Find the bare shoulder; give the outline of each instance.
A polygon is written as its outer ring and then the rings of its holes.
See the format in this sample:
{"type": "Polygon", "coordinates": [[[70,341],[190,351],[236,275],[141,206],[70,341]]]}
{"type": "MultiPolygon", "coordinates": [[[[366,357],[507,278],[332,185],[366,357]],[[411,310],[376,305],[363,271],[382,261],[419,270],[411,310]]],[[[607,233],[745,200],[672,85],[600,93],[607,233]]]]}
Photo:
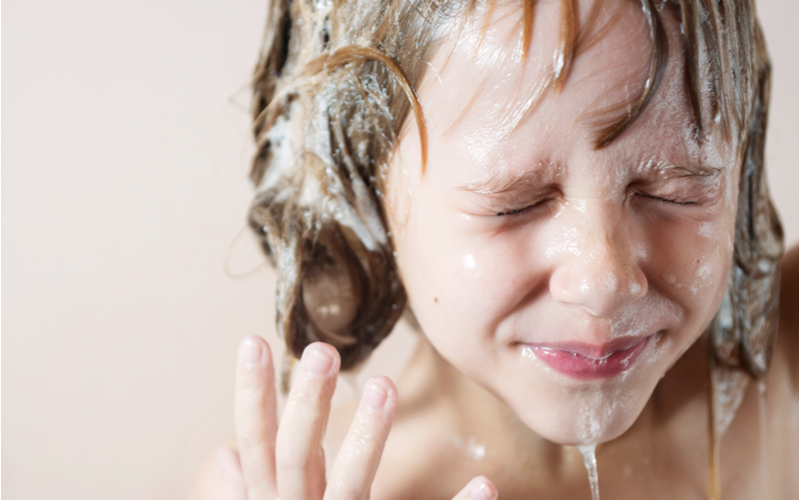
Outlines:
{"type": "Polygon", "coordinates": [[[475,469],[476,464],[471,464],[464,460],[463,453],[459,453],[458,445],[450,425],[428,415],[422,414],[409,417],[402,416],[395,424],[385,446],[385,450],[372,488],[372,498],[379,500],[397,500],[450,499],[473,477],[485,471],[475,469]]]}
{"type": "Polygon", "coordinates": [[[800,334],[798,327],[798,248],[796,244],[786,252],[781,260],[780,309],[779,330],[776,348],[776,354],[786,361],[792,380],[792,386],[796,395],[798,391],[798,341],[800,334]]]}
{"type": "Polygon", "coordinates": [[[752,384],[740,411],[743,415],[738,423],[734,422],[729,434],[743,436],[747,434],[746,426],[755,429],[760,428],[763,435],[752,433],[749,446],[746,439],[741,440],[740,455],[762,456],[766,450],[766,458],[761,458],[761,468],[766,467],[769,472],[770,498],[797,498],[798,492],[798,378],[798,249],[796,244],[785,253],[781,261],[780,310],[778,333],[769,371],[764,384],[752,384]],[[761,442],[766,436],[766,443],[761,442]]]}
{"type": "MultiPolygon", "coordinates": [[[[371,492],[371,498],[378,500],[393,500],[442,498],[431,491],[431,486],[441,480],[442,446],[438,446],[443,431],[440,425],[428,416],[426,411],[413,411],[409,413],[400,408],[396,415],[380,461],[375,480],[371,492]]],[[[358,405],[356,397],[351,401],[341,401],[332,407],[326,432],[325,447],[327,467],[331,468],[352,421],[358,405]]],[[[451,498],[458,490],[457,489],[445,498],[451,498]]]]}

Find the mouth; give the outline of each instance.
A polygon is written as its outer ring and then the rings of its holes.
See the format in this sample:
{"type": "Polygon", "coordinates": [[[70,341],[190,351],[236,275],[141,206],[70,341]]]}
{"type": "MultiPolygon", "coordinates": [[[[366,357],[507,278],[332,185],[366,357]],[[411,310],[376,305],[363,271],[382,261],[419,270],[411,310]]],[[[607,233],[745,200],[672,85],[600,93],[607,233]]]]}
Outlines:
{"type": "Polygon", "coordinates": [[[596,380],[615,376],[631,368],[644,350],[649,341],[655,334],[643,338],[623,339],[601,346],[578,343],[532,344],[525,344],[525,348],[531,352],[535,357],[556,370],[566,375],[579,380],[596,380]]]}

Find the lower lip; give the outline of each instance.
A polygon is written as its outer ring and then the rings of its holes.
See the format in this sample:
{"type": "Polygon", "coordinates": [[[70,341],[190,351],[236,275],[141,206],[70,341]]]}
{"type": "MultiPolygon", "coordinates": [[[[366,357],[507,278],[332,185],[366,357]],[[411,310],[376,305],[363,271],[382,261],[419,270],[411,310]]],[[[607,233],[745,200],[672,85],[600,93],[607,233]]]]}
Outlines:
{"type": "Polygon", "coordinates": [[[568,351],[552,349],[538,346],[527,346],[535,355],[539,359],[556,370],[569,376],[581,380],[593,380],[611,377],[615,376],[631,368],[643,351],[650,337],[647,337],[638,343],[624,350],[616,351],[605,357],[597,359],[588,357],[568,351]]]}

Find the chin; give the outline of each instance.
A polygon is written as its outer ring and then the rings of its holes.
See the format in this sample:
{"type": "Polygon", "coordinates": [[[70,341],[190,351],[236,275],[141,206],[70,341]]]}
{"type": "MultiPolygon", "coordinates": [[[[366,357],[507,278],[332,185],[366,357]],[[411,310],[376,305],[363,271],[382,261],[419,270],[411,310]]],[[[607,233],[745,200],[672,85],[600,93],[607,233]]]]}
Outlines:
{"type": "Polygon", "coordinates": [[[575,446],[600,444],[615,439],[626,432],[633,424],[639,414],[619,414],[615,413],[611,415],[606,415],[607,420],[596,426],[592,421],[581,421],[580,417],[570,422],[549,422],[545,423],[537,422],[528,423],[529,427],[535,432],[547,440],[557,444],[575,446]]]}
{"type": "Polygon", "coordinates": [[[596,407],[587,405],[579,407],[571,411],[567,417],[556,416],[556,418],[543,419],[541,414],[529,419],[522,419],[532,430],[547,440],[557,444],[574,446],[585,445],[594,445],[613,440],[623,434],[633,425],[641,411],[641,408],[615,408],[602,405],[596,407]]]}
{"type": "Polygon", "coordinates": [[[615,439],[631,428],[644,408],[657,382],[651,384],[646,381],[629,379],[621,383],[597,385],[575,389],[562,388],[542,397],[532,397],[520,405],[510,404],[521,421],[536,433],[551,442],[563,445],[595,445],[615,439]]]}

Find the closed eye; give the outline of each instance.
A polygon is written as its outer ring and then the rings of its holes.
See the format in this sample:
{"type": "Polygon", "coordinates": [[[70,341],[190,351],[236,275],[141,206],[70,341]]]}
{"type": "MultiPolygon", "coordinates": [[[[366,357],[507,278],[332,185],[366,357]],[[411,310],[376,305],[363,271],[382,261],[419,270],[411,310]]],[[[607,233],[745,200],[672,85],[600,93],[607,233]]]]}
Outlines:
{"type": "Polygon", "coordinates": [[[500,216],[516,215],[522,213],[535,206],[536,205],[529,205],[525,207],[520,209],[506,210],[508,211],[499,212],[495,215],[500,216]]]}
{"type": "Polygon", "coordinates": [[[640,196],[660,202],[666,204],[672,205],[685,206],[695,204],[695,202],[693,201],[670,197],[664,196],[658,196],[645,193],[639,193],[640,196]]]}
{"type": "Polygon", "coordinates": [[[546,207],[553,198],[547,198],[518,209],[510,209],[495,213],[499,217],[504,216],[510,216],[519,215],[532,209],[537,209],[546,207]]]}

